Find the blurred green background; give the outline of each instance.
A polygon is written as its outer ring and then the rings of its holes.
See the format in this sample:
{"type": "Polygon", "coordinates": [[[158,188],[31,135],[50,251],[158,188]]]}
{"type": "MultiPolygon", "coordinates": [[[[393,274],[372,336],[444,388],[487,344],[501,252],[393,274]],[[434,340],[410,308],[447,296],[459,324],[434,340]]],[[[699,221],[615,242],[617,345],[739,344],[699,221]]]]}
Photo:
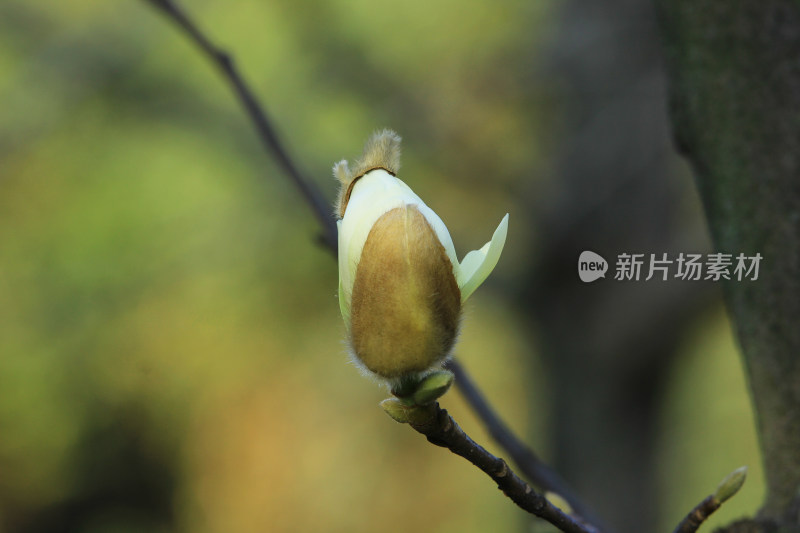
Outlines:
{"type": "MultiPolygon", "coordinates": [[[[519,511],[479,471],[386,417],[377,405],[387,391],[360,375],[347,359],[336,297],[336,262],[314,241],[318,229],[306,205],[263,150],[225,83],[182,35],[146,2],[3,0],[0,4],[0,532],[413,532],[545,531],[519,511]]],[[[357,156],[370,131],[391,126],[405,138],[402,177],[447,222],[460,255],[485,243],[504,212],[511,212],[509,239],[497,270],[470,302],[457,354],[508,423],[546,459],[558,463],[559,446],[552,437],[561,387],[537,340],[544,325],[530,319],[519,288],[537,272],[551,228],[536,215],[549,205],[564,213],[563,189],[565,164],[591,154],[563,149],[576,130],[575,103],[616,96],[614,86],[597,85],[603,63],[579,59],[589,50],[624,68],[631,55],[613,55],[602,21],[619,16],[624,29],[639,25],[649,12],[592,13],[571,2],[408,1],[388,3],[359,0],[194,1],[184,6],[233,57],[261,98],[298,164],[332,201],[336,188],[329,169],[334,161],[357,156]]],[[[652,524],[668,531],[731,470],[746,463],[751,468],[744,490],[713,518],[720,524],[757,509],[763,490],[752,414],[734,341],[715,287],[708,300],[672,337],[677,347],[660,376],[653,420],[652,524]]],[[[664,235],[689,225],[708,246],[689,172],[668,148],[668,134],[659,130],[661,156],[651,158],[675,189],[671,218],[656,209],[643,215],[665,226],[664,235]]],[[[455,391],[442,401],[474,439],[502,455],[455,391]]],[[[648,104],[635,113],[663,114],[663,92],[638,87],[648,104]]],[[[582,197],[620,197],[599,177],[582,197]]],[[[589,131],[598,154],[614,152],[612,137],[589,131]]],[[[634,31],[621,40],[627,51],[656,36],[634,31]]],[[[606,240],[583,242],[586,249],[622,251],[606,240]]],[[[552,267],[576,279],[572,260],[552,267]]],[[[597,112],[628,117],[629,112],[609,106],[597,112]]],[[[579,475],[565,474],[580,489],[579,475]]],[[[649,68],[658,73],[657,53],[649,68]]],[[[586,415],[602,421],[603,411],[586,415]]]]}

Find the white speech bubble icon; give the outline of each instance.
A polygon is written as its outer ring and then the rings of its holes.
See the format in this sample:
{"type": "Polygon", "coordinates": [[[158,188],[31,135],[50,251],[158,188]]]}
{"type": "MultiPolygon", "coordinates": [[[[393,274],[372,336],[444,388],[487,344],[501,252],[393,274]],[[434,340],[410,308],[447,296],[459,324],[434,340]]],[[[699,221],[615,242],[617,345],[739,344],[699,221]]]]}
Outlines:
{"type": "Polygon", "coordinates": [[[600,278],[604,278],[609,265],[604,258],[596,253],[588,250],[581,253],[578,260],[578,273],[581,280],[586,283],[592,282],[600,278]]]}

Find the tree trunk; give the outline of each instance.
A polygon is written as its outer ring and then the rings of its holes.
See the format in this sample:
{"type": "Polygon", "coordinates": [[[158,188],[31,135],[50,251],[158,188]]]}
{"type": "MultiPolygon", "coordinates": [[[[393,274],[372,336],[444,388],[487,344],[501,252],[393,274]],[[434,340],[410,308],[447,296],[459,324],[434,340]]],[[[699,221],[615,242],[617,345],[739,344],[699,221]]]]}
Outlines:
{"type": "Polygon", "coordinates": [[[717,252],[763,256],[757,281],[732,281],[725,283],[725,299],[733,319],[746,366],[758,422],[768,492],[757,523],[760,532],[778,525],[795,530],[800,524],[798,500],[800,485],[800,1],[784,0],[735,1],[705,0],[657,0],[669,74],[672,118],[677,145],[692,164],[717,252]]]}

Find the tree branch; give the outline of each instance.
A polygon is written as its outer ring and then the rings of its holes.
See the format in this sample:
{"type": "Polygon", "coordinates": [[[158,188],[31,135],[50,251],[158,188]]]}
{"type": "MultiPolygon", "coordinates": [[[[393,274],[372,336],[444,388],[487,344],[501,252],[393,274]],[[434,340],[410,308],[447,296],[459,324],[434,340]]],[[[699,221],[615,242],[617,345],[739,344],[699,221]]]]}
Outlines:
{"type": "Polygon", "coordinates": [[[163,12],[180,27],[203,53],[220,71],[223,76],[230,84],[243,108],[257,130],[258,136],[264,146],[275,158],[281,167],[303,196],[323,229],[322,242],[335,253],[337,249],[337,235],[336,226],[332,217],[332,209],[312,182],[303,175],[290,157],[271,124],[264,108],[259,102],[239,72],[231,56],[213,44],[191,19],[171,0],[145,0],[163,12]]]}
{"type": "Polygon", "coordinates": [[[590,509],[573,492],[559,474],[539,459],[539,457],[517,437],[497,414],[468,374],[457,360],[451,359],[444,365],[455,375],[455,382],[460,392],[477,416],[483,423],[490,435],[506,452],[524,476],[543,489],[558,494],[570,505],[575,513],[587,521],[601,527],[604,531],[608,531],[590,509]]]}
{"type": "Polygon", "coordinates": [[[407,423],[418,432],[426,436],[427,440],[433,444],[445,448],[466,459],[485,473],[497,484],[498,488],[518,506],[528,512],[551,523],[560,530],[569,533],[599,533],[596,528],[564,513],[543,496],[534,490],[509,467],[504,460],[493,455],[471,439],[444,409],[436,402],[421,406],[407,406],[397,399],[388,399],[381,404],[388,414],[398,422],[407,423]]]}
{"type": "Polygon", "coordinates": [[[704,521],[722,505],[712,494],[703,500],[688,513],[675,529],[673,533],[694,533],[704,521]]]}
{"type": "MultiPolygon", "coordinates": [[[[264,109],[237,69],[231,56],[214,44],[173,0],[144,0],[158,9],[181,28],[201,51],[217,68],[230,85],[254,126],[263,146],[275,157],[281,167],[299,190],[323,229],[320,242],[335,255],[337,250],[337,234],[330,207],[312,181],[302,174],[279,139],[264,109]]],[[[508,452],[514,463],[518,465],[525,476],[544,489],[559,494],[584,519],[599,523],[585,504],[580,501],[557,474],[538,459],[536,455],[511,432],[488,403],[465,369],[453,359],[447,364],[456,376],[456,385],[498,444],[508,452]]]]}

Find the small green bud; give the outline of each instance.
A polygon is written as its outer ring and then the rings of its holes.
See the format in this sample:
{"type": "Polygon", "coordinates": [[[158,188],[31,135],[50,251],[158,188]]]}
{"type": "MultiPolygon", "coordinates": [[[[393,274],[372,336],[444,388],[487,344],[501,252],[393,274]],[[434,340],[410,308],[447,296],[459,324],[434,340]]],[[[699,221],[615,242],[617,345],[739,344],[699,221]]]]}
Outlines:
{"type": "Polygon", "coordinates": [[[409,420],[408,415],[409,408],[400,400],[395,398],[389,398],[381,402],[380,405],[383,409],[391,418],[400,423],[408,423],[409,420]]]}
{"type": "Polygon", "coordinates": [[[454,380],[454,376],[451,372],[444,370],[440,370],[432,373],[424,378],[420,383],[417,389],[413,394],[413,402],[417,405],[424,405],[429,404],[437,400],[449,390],[454,380]]]}
{"type": "Polygon", "coordinates": [[[748,467],[744,466],[735,470],[725,477],[718,487],[714,495],[715,499],[722,503],[729,499],[739,491],[745,480],[748,467]]]}

